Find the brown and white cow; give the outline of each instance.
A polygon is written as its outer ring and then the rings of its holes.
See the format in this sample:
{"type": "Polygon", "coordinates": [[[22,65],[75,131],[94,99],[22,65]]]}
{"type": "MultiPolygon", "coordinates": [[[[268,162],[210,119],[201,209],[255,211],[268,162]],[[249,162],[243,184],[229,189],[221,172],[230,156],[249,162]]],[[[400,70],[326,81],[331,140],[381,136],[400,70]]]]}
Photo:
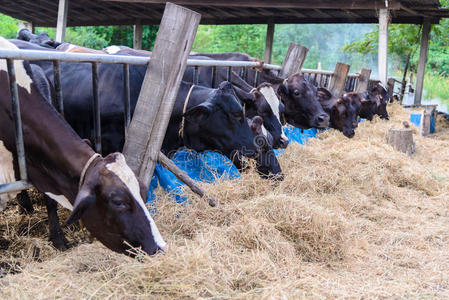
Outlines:
{"type": "MultiPolygon", "coordinates": [[[[94,152],[72,129],[48,102],[44,98],[34,83],[32,71],[28,63],[21,61],[14,61],[20,102],[27,167],[30,182],[41,192],[45,194],[49,215],[50,237],[56,247],[63,248],[65,243],[56,212],[56,202],[72,211],[67,221],[68,225],[81,219],[91,234],[112,250],[126,254],[129,249],[128,243],[134,247],[140,247],[149,254],[154,254],[160,249],[167,247],[156,225],[145,206],[146,191],[126,163],[124,156],[120,153],[113,153],[104,158],[94,152]]],[[[0,139],[14,156],[15,174],[17,178],[18,171],[10,95],[5,61],[0,59],[0,139]]],[[[16,46],[0,37],[0,48],[18,50],[16,46]]]]}
{"type": "Polygon", "coordinates": [[[352,138],[355,134],[354,130],[358,125],[358,115],[360,110],[361,104],[360,96],[356,93],[346,93],[342,96],[338,98],[332,95],[329,90],[322,88],[318,88],[317,92],[317,96],[323,108],[330,116],[330,127],[339,130],[347,137],[352,138]]]}

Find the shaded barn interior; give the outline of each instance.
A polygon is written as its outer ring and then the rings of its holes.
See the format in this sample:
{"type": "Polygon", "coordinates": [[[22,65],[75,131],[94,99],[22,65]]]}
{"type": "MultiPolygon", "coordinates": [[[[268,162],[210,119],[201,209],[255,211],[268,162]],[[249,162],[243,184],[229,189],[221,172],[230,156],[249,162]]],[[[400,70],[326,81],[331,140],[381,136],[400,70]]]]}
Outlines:
{"type": "MultiPolygon", "coordinates": [[[[391,11],[391,23],[398,23],[421,24],[426,17],[433,23],[438,23],[440,18],[449,16],[449,10],[442,9],[438,0],[391,0],[387,1],[365,0],[280,0],[276,1],[268,0],[191,0],[172,0],[171,2],[184,6],[198,12],[202,15],[201,24],[262,24],[273,23],[277,24],[290,23],[378,23],[378,10],[386,8],[391,11]]],[[[155,25],[160,24],[166,1],[158,0],[69,0],[68,7],[67,26],[102,25],[131,25],[136,24],[137,20],[142,24],[155,25]]],[[[0,0],[0,12],[25,21],[33,23],[34,26],[51,27],[56,25],[58,14],[58,1],[48,0],[0,0]]]]}

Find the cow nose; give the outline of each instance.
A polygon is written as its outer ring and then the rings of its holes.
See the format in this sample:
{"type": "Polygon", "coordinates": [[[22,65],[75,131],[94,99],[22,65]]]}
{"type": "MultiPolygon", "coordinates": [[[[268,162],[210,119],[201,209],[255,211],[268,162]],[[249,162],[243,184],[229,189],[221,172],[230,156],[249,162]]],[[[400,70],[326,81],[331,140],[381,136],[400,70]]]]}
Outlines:
{"type": "Polygon", "coordinates": [[[287,148],[288,144],[289,144],[289,140],[282,137],[281,136],[280,143],[281,148],[287,148]]]}
{"type": "Polygon", "coordinates": [[[329,123],[329,115],[324,113],[324,114],[319,115],[317,118],[317,127],[322,128],[328,127],[329,123]]]}

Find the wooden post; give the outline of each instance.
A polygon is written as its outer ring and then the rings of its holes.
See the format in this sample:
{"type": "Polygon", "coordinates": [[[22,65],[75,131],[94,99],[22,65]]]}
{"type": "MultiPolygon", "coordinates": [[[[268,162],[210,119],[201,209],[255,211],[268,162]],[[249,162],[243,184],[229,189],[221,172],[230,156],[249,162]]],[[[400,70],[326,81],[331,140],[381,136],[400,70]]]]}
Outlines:
{"type": "Polygon", "coordinates": [[[422,136],[426,136],[430,135],[431,115],[431,114],[429,111],[425,110],[422,113],[421,118],[421,122],[420,127],[422,136]]]}
{"type": "Polygon", "coordinates": [[[152,53],[132,120],[128,130],[123,152],[131,169],[135,172],[145,185],[149,186],[158,157],[179,88],[186,66],[186,61],[192,47],[201,16],[201,15],[186,8],[167,2],[165,9],[152,53]]]}
{"type": "Polygon", "coordinates": [[[368,89],[371,72],[372,72],[371,69],[368,69],[362,68],[359,78],[356,90],[357,93],[360,93],[365,91],[368,89]]]}
{"type": "Polygon", "coordinates": [[[413,132],[411,128],[406,128],[404,129],[391,129],[389,130],[388,139],[388,144],[392,145],[395,150],[411,155],[414,151],[413,132]]]}
{"type": "Polygon", "coordinates": [[[287,78],[289,76],[299,72],[306,59],[307,53],[310,50],[300,44],[291,43],[288,47],[287,53],[285,56],[281,71],[279,75],[283,78],[287,78]]]}
{"type": "Polygon", "coordinates": [[[296,73],[300,71],[306,58],[308,52],[308,48],[298,44],[291,42],[288,49],[287,53],[283,62],[282,68],[280,73],[280,77],[285,78],[296,73]]]}
{"type": "Polygon", "coordinates": [[[56,41],[61,43],[65,41],[65,37],[67,21],[68,4],[68,0],[59,0],[58,13],[57,23],[56,36],[56,41]]]}
{"type": "Polygon", "coordinates": [[[143,49],[142,48],[142,43],[143,27],[140,19],[137,19],[136,23],[133,27],[133,48],[139,50],[143,49]]]}
{"type": "Polygon", "coordinates": [[[417,78],[415,95],[414,104],[417,105],[421,105],[422,96],[423,92],[424,78],[427,60],[428,58],[428,44],[429,36],[431,25],[428,19],[425,19],[424,23],[423,23],[421,43],[419,63],[418,64],[417,78]]]}
{"type": "Polygon", "coordinates": [[[217,202],[212,196],[206,195],[205,191],[199,186],[197,184],[194,180],[189,177],[189,175],[178,167],[168,158],[162,153],[160,151],[158,159],[161,164],[166,168],[172,172],[175,176],[189,187],[193,192],[197,194],[201,197],[205,197],[208,201],[210,206],[215,207],[217,204],[217,202]]]}
{"type": "Polygon", "coordinates": [[[343,92],[348,75],[350,67],[350,65],[345,64],[341,63],[337,63],[328,89],[335,97],[340,97],[343,92]]]}
{"type": "Polygon", "coordinates": [[[269,63],[271,63],[272,53],[274,36],[275,26],[276,25],[272,23],[268,23],[270,24],[267,24],[266,38],[265,53],[264,58],[264,62],[269,63]]]}
{"type": "Polygon", "coordinates": [[[388,9],[379,9],[379,32],[378,55],[378,67],[379,79],[384,86],[388,85],[387,84],[388,64],[388,29],[390,18],[390,14],[388,9]]]}

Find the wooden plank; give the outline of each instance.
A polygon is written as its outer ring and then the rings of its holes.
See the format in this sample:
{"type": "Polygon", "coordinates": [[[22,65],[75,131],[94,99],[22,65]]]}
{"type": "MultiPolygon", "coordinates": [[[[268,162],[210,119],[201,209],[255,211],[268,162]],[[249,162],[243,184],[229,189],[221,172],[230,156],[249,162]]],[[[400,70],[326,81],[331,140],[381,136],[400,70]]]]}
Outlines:
{"type": "Polygon", "coordinates": [[[397,81],[393,78],[389,78],[387,82],[387,90],[389,94],[389,95],[393,96],[395,81],[397,81]]]}
{"type": "Polygon", "coordinates": [[[264,61],[266,63],[271,63],[272,53],[274,36],[275,26],[275,24],[271,23],[269,23],[268,25],[267,23],[266,40],[265,50],[264,61]]]}
{"type": "Polygon", "coordinates": [[[332,77],[329,87],[330,92],[336,97],[340,97],[343,92],[344,87],[347,79],[350,68],[350,65],[345,64],[341,63],[337,63],[333,74],[332,77]]]}
{"type": "Polygon", "coordinates": [[[167,3],[157,36],[151,59],[149,63],[135,110],[134,115],[128,130],[123,152],[131,169],[135,172],[145,185],[149,186],[158,157],[178,91],[186,66],[186,61],[192,47],[201,16],[197,13],[171,3],[167,3]]]}
{"type": "Polygon", "coordinates": [[[182,170],[178,167],[168,158],[162,153],[160,151],[159,156],[159,162],[166,168],[172,172],[175,176],[189,187],[193,192],[197,194],[201,197],[205,197],[207,199],[210,206],[214,207],[217,205],[217,201],[211,196],[206,194],[206,192],[192,179],[189,176],[186,172],[182,170]]]}
{"type": "MultiPolygon", "coordinates": [[[[171,2],[181,5],[195,5],[199,6],[204,5],[212,6],[239,7],[250,7],[293,8],[301,8],[306,9],[312,7],[318,9],[346,9],[369,10],[386,8],[384,0],[341,0],[337,1],[333,0],[315,0],[312,4],[310,0],[280,0],[276,1],[268,0],[171,0],[171,2]]],[[[141,3],[162,4],[167,2],[167,0],[100,0],[103,1],[110,2],[115,1],[122,2],[141,3]]],[[[399,10],[401,7],[400,2],[395,0],[388,0],[388,9],[395,10],[399,10]]]]}
{"type": "Polygon", "coordinates": [[[379,79],[383,85],[387,86],[388,66],[388,30],[390,18],[390,12],[386,9],[380,9],[379,12],[379,32],[378,55],[378,69],[379,79]]]}
{"type": "Polygon", "coordinates": [[[64,42],[65,38],[66,29],[67,23],[68,3],[68,0],[59,0],[58,13],[57,22],[56,37],[56,41],[61,43],[64,42]]]}
{"type": "Polygon", "coordinates": [[[368,88],[370,77],[372,70],[370,69],[362,68],[361,72],[360,73],[359,80],[357,85],[356,92],[359,93],[366,91],[368,88]]]}
{"type": "Polygon", "coordinates": [[[133,29],[133,48],[138,50],[142,49],[142,43],[143,27],[140,19],[137,19],[136,24],[134,24],[133,29]]]}
{"type": "Polygon", "coordinates": [[[283,62],[282,68],[279,75],[283,78],[287,78],[289,76],[299,72],[301,69],[306,58],[308,52],[308,48],[298,44],[291,42],[288,49],[287,53],[283,62]]]}
{"type": "Polygon", "coordinates": [[[426,19],[423,24],[422,33],[420,53],[420,57],[419,59],[417,75],[416,88],[414,103],[416,105],[421,105],[422,96],[423,92],[424,78],[426,67],[428,56],[428,45],[430,29],[431,29],[430,22],[426,19]]]}

